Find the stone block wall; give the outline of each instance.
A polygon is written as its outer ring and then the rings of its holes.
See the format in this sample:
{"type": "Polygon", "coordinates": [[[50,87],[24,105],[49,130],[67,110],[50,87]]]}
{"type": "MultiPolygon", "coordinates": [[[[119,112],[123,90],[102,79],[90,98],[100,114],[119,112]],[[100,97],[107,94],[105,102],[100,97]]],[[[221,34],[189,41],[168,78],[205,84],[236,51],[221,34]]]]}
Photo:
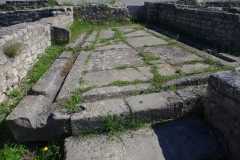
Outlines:
{"type": "Polygon", "coordinates": [[[72,4],[77,5],[85,3],[108,3],[112,0],[55,0],[60,4],[62,4],[64,2],[72,4]]]}
{"type": "Polygon", "coordinates": [[[130,15],[133,20],[141,20],[145,19],[145,14],[144,9],[145,11],[145,6],[143,5],[128,5],[127,7],[129,11],[129,13],[130,15]]]}
{"type": "Polygon", "coordinates": [[[204,109],[206,121],[210,123],[214,127],[224,134],[229,155],[230,159],[234,160],[238,160],[240,156],[240,68],[230,71],[224,71],[216,73],[210,76],[208,80],[208,86],[207,93],[204,104],[204,109]]]}
{"type": "Polygon", "coordinates": [[[129,19],[129,13],[127,8],[123,7],[112,7],[111,5],[107,4],[88,4],[78,7],[74,7],[74,18],[77,19],[81,19],[88,22],[98,23],[105,22],[111,22],[124,21],[128,21],[129,19]]]}
{"type": "Polygon", "coordinates": [[[236,52],[240,53],[240,26],[239,28],[240,23],[239,21],[240,17],[239,14],[236,14],[224,12],[211,11],[207,10],[202,10],[191,8],[183,8],[179,7],[175,4],[159,3],[153,3],[145,2],[146,12],[148,22],[159,22],[169,24],[176,27],[181,29],[197,37],[216,44],[216,45],[221,46],[227,49],[236,51],[236,52]]]}
{"type": "Polygon", "coordinates": [[[14,0],[16,1],[6,1],[6,2],[1,4],[0,2],[0,11],[6,11],[19,10],[34,9],[46,7],[50,7],[48,0],[44,0],[30,1],[18,1],[14,0]]]}
{"type": "Polygon", "coordinates": [[[5,27],[21,23],[28,22],[32,22],[37,21],[43,18],[50,17],[52,16],[52,12],[57,11],[65,12],[71,14],[73,10],[72,7],[56,7],[52,8],[48,7],[50,8],[37,9],[31,10],[15,11],[5,12],[0,12],[0,28],[3,27],[5,27]]]}
{"type": "Polygon", "coordinates": [[[73,23],[73,14],[67,15],[62,15],[54,17],[44,18],[39,21],[28,23],[24,23],[15,25],[8,27],[4,27],[0,28],[0,104],[6,99],[6,95],[12,90],[18,87],[18,83],[24,78],[37,60],[38,54],[42,54],[45,53],[45,49],[51,45],[51,31],[50,27],[55,26],[65,28],[69,28],[70,24],[73,23]],[[6,45],[13,43],[20,43],[22,47],[21,51],[15,58],[10,58],[4,53],[3,49],[6,45]]]}

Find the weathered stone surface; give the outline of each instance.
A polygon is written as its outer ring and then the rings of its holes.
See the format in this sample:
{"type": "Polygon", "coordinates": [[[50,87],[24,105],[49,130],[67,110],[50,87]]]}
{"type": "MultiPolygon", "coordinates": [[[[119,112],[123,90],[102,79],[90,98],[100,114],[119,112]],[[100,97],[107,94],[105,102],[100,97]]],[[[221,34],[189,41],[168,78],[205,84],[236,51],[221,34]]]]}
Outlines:
{"type": "Polygon", "coordinates": [[[187,64],[182,66],[182,69],[183,73],[190,73],[197,70],[202,70],[207,68],[210,66],[207,64],[197,63],[195,64],[187,64]]]}
{"type": "Polygon", "coordinates": [[[148,159],[155,160],[176,159],[183,160],[189,159],[193,160],[200,159],[214,159],[219,160],[225,158],[225,153],[224,149],[219,141],[209,134],[209,130],[206,128],[202,122],[194,119],[183,119],[179,120],[174,120],[169,122],[163,123],[160,127],[150,128],[146,128],[121,134],[122,143],[117,139],[113,140],[109,140],[107,137],[103,136],[92,137],[91,139],[85,139],[81,141],[72,137],[66,138],[64,146],[64,160],[94,159],[104,160],[107,159],[117,159],[121,160],[125,159],[138,160],[144,160],[148,159]]]}
{"type": "Polygon", "coordinates": [[[130,85],[121,87],[113,86],[106,87],[100,88],[96,88],[86,92],[81,95],[84,97],[85,102],[92,102],[94,101],[107,99],[119,97],[133,95],[137,92],[136,91],[140,92],[140,94],[142,94],[149,91],[152,91],[154,87],[150,84],[138,84],[134,85],[130,85]]]}
{"type": "Polygon", "coordinates": [[[188,76],[176,79],[166,82],[162,84],[162,88],[166,89],[167,88],[171,86],[179,86],[192,85],[196,85],[201,82],[204,81],[202,82],[206,81],[207,82],[208,77],[212,74],[210,73],[200,73],[202,74],[197,74],[192,76],[188,76]]]}
{"type": "Polygon", "coordinates": [[[167,42],[161,39],[151,36],[147,37],[143,37],[133,38],[127,38],[127,40],[131,46],[132,45],[134,47],[138,47],[149,46],[156,45],[167,44],[167,42]]]}
{"type": "Polygon", "coordinates": [[[234,69],[236,70],[230,71],[224,71],[213,74],[209,77],[209,81],[208,81],[210,86],[214,88],[224,95],[225,95],[239,102],[240,102],[239,95],[240,97],[240,69],[238,68],[234,69]]]}
{"type": "Polygon", "coordinates": [[[182,112],[185,113],[190,113],[199,106],[199,105],[202,101],[204,95],[206,95],[206,91],[207,85],[203,85],[201,86],[194,86],[188,87],[184,89],[177,90],[177,95],[182,99],[184,104],[183,107],[182,112]]]}
{"type": "Polygon", "coordinates": [[[147,121],[160,119],[164,119],[176,116],[182,113],[183,103],[183,102],[175,93],[171,91],[171,92],[154,93],[152,94],[136,96],[129,97],[124,100],[128,103],[132,113],[132,116],[134,119],[147,121]]]}
{"type": "Polygon", "coordinates": [[[85,40],[85,42],[82,46],[83,48],[87,48],[91,46],[96,37],[97,33],[97,31],[93,31],[91,35],[85,40]]]}
{"type": "Polygon", "coordinates": [[[161,60],[165,60],[167,62],[171,64],[176,64],[185,62],[187,61],[200,60],[202,59],[195,55],[185,51],[182,49],[176,46],[170,45],[164,45],[166,46],[149,47],[148,47],[141,49],[142,51],[147,53],[152,54],[161,58],[161,60]]]}
{"type": "Polygon", "coordinates": [[[20,142],[31,141],[48,141],[60,136],[66,132],[66,131],[70,133],[70,124],[69,122],[70,116],[66,114],[62,114],[54,111],[56,107],[50,105],[51,100],[41,95],[37,96],[28,96],[23,99],[18,105],[9,115],[6,119],[6,123],[13,134],[16,140],[20,142]]]}
{"type": "Polygon", "coordinates": [[[119,119],[128,117],[130,113],[128,108],[123,100],[124,99],[108,99],[110,100],[105,100],[92,103],[87,103],[76,106],[77,107],[84,110],[79,113],[76,113],[72,114],[71,119],[71,124],[72,132],[73,134],[77,134],[82,131],[96,128],[100,127],[103,122],[104,118],[104,116],[111,115],[115,115],[119,117],[119,119]]]}
{"type": "Polygon", "coordinates": [[[66,67],[68,60],[69,59],[56,59],[52,66],[48,69],[48,70],[38,81],[32,88],[32,91],[36,94],[40,94],[45,96],[53,100],[57,93],[60,87],[62,82],[65,77],[62,72],[63,72],[64,67],[66,67]]]}
{"type": "Polygon", "coordinates": [[[129,33],[124,35],[124,37],[128,38],[133,37],[138,37],[136,36],[144,37],[142,36],[147,37],[152,35],[142,30],[139,30],[131,33],[129,33]]]}
{"type": "Polygon", "coordinates": [[[152,79],[154,75],[151,71],[151,67],[138,67],[138,69],[142,74],[150,79],[152,79]]]}
{"type": "Polygon", "coordinates": [[[119,43],[121,44],[114,44],[110,45],[100,46],[96,47],[96,50],[100,51],[104,50],[108,50],[123,49],[129,49],[131,48],[127,45],[123,43],[119,43]]]}
{"type": "Polygon", "coordinates": [[[68,44],[70,39],[71,34],[70,31],[64,28],[57,27],[53,26],[51,26],[51,41],[56,45],[61,45],[68,44]]]}
{"type": "Polygon", "coordinates": [[[66,99],[71,96],[73,91],[80,87],[79,82],[78,82],[82,75],[81,75],[83,71],[87,68],[87,63],[86,65],[85,61],[88,57],[90,53],[89,51],[81,51],[78,56],[78,57],[75,62],[66,79],[62,87],[56,100],[58,101],[58,102],[63,100],[66,99]]]}
{"type": "Polygon", "coordinates": [[[140,80],[145,81],[149,79],[134,69],[130,68],[128,68],[124,70],[112,70],[106,71],[92,72],[88,73],[83,77],[84,81],[84,83],[79,87],[84,88],[91,86],[100,86],[107,85],[113,82],[118,81],[131,81],[140,80]]]}
{"type": "Polygon", "coordinates": [[[158,66],[157,64],[158,70],[158,71],[161,75],[168,76],[176,74],[176,69],[172,66],[169,64],[159,64],[158,66]]]}
{"type": "Polygon", "coordinates": [[[105,29],[107,30],[102,30],[99,36],[99,41],[101,41],[103,39],[108,39],[113,37],[115,33],[115,32],[110,29],[105,29]]]}
{"type": "Polygon", "coordinates": [[[138,56],[136,51],[133,49],[124,49],[122,50],[111,50],[99,52],[95,52],[91,53],[91,57],[88,63],[88,68],[87,70],[95,72],[98,71],[113,69],[120,66],[140,66],[144,65],[144,62],[143,62],[141,57],[138,56]]]}
{"type": "Polygon", "coordinates": [[[74,42],[68,44],[66,47],[69,48],[81,47],[82,46],[87,35],[85,32],[81,34],[80,34],[74,42]]]}
{"type": "Polygon", "coordinates": [[[122,33],[124,33],[131,32],[137,28],[137,26],[133,26],[135,25],[131,26],[125,26],[117,27],[118,30],[122,33]]]}

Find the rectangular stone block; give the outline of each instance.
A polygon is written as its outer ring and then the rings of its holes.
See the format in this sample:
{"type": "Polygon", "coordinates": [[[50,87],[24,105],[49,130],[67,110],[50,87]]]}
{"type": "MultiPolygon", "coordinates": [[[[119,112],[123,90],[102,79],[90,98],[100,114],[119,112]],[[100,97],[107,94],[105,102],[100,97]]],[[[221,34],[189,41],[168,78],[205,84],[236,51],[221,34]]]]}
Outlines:
{"type": "Polygon", "coordinates": [[[182,114],[183,102],[181,98],[177,96],[174,92],[170,91],[172,92],[166,92],[150,94],[146,95],[134,96],[126,98],[125,100],[129,106],[132,114],[133,119],[148,121],[150,121],[160,119],[165,119],[177,116],[177,115],[182,114]]]}

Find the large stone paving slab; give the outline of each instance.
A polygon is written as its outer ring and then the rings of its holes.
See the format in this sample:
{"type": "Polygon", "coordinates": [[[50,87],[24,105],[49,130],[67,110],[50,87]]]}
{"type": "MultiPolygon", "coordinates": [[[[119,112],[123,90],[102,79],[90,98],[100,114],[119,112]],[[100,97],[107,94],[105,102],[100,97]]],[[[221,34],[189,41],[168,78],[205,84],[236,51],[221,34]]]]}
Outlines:
{"type": "Polygon", "coordinates": [[[99,71],[104,70],[113,69],[120,66],[126,66],[124,65],[131,66],[143,66],[144,64],[141,57],[138,56],[136,51],[133,49],[124,49],[120,50],[110,50],[106,51],[94,52],[91,53],[91,57],[88,63],[88,70],[91,71],[99,71]]]}
{"type": "Polygon", "coordinates": [[[143,37],[131,38],[127,38],[128,43],[134,47],[139,47],[148,46],[157,45],[168,44],[167,42],[163,40],[156,37],[150,36],[148,37],[143,37]]]}
{"type": "Polygon", "coordinates": [[[164,119],[176,116],[182,113],[183,103],[183,102],[174,92],[170,91],[171,92],[165,92],[149,94],[146,95],[134,96],[126,98],[125,100],[128,104],[131,110],[133,119],[148,121],[160,119],[164,119]]]}
{"type": "Polygon", "coordinates": [[[163,60],[167,61],[169,63],[174,64],[186,62],[186,61],[201,60],[201,58],[195,55],[185,51],[182,49],[176,46],[170,45],[166,45],[162,46],[152,47],[147,47],[142,50],[142,51],[150,54],[155,54],[153,55],[158,56],[163,60]]]}
{"type": "Polygon", "coordinates": [[[182,66],[182,69],[183,73],[190,73],[196,70],[202,70],[207,68],[210,66],[207,64],[197,63],[195,64],[187,64],[182,66]]]}
{"type": "Polygon", "coordinates": [[[144,37],[151,36],[151,34],[147,33],[148,32],[141,30],[140,30],[130,33],[124,35],[124,37],[128,37],[127,38],[131,37],[144,36],[144,37]]]}
{"type": "Polygon", "coordinates": [[[175,120],[164,123],[159,127],[155,128],[146,128],[135,131],[128,132],[120,135],[123,142],[117,139],[113,140],[109,140],[106,136],[99,136],[79,141],[73,137],[67,138],[64,145],[64,160],[77,160],[81,159],[85,160],[89,159],[100,160],[187,160],[210,159],[220,160],[225,158],[225,154],[224,149],[219,141],[211,135],[210,135],[208,130],[201,121],[194,119],[188,119],[184,118],[186,119],[175,120]]]}
{"type": "Polygon", "coordinates": [[[132,81],[139,80],[146,81],[149,79],[136,70],[131,68],[127,68],[129,69],[121,70],[111,70],[107,71],[91,72],[86,74],[83,79],[84,79],[84,83],[79,87],[84,88],[91,86],[100,86],[107,85],[115,81],[132,81]]]}
{"type": "Polygon", "coordinates": [[[99,37],[99,41],[101,41],[103,39],[108,39],[114,37],[115,33],[115,32],[110,29],[105,29],[107,30],[102,30],[100,33],[99,37]]]}

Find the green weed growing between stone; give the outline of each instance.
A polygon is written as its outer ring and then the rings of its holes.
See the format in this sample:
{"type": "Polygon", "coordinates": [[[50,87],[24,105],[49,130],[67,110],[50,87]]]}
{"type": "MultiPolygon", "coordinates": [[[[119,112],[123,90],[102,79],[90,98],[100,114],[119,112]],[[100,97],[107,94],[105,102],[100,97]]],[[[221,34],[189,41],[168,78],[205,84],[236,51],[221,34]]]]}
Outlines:
{"type": "Polygon", "coordinates": [[[142,58],[145,63],[145,64],[150,65],[154,64],[150,61],[159,60],[160,58],[161,57],[157,57],[153,55],[142,52],[139,52],[138,55],[142,57],[144,58],[142,58]]]}
{"type": "Polygon", "coordinates": [[[23,47],[21,43],[17,42],[8,42],[10,43],[6,43],[3,47],[3,50],[4,54],[8,56],[9,58],[13,58],[17,56],[21,51],[23,48],[21,47],[23,47]]]}

